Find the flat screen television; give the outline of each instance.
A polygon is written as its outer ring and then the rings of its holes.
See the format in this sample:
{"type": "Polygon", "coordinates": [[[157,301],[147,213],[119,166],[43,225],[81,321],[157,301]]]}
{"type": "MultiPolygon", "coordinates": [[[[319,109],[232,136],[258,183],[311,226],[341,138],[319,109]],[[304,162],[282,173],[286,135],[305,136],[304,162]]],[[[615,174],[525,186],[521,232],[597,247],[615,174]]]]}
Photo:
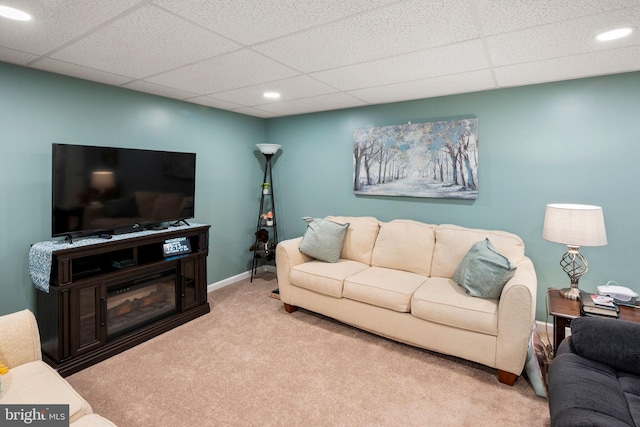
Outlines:
{"type": "Polygon", "coordinates": [[[52,149],[52,237],[65,236],[69,238],[102,234],[116,234],[141,230],[184,221],[194,216],[196,153],[191,153],[53,143],[52,149]]]}

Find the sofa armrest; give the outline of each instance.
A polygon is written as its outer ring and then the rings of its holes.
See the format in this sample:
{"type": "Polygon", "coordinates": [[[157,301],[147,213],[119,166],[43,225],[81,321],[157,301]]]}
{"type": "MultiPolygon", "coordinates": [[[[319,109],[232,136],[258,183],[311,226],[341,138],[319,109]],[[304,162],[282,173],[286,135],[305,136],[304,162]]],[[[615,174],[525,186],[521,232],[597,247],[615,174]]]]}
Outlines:
{"type": "Polygon", "coordinates": [[[31,311],[27,310],[22,311],[0,316],[0,361],[8,367],[11,368],[30,362],[42,360],[39,331],[35,317],[31,311]]]}
{"type": "MultiPolygon", "coordinates": [[[[625,395],[623,383],[629,384],[630,375],[624,378],[624,374],[619,377],[613,368],[607,365],[579,355],[575,353],[572,342],[573,334],[562,341],[550,366],[547,378],[548,382],[549,412],[552,427],[616,426],[623,426],[628,427],[637,425],[631,412],[633,407],[632,400],[627,401],[633,394],[625,395]]],[[[573,329],[574,322],[580,318],[571,321],[573,329]]],[[[607,320],[613,322],[618,320],[607,320]]]]}
{"type": "Polygon", "coordinates": [[[640,342],[637,338],[640,334],[640,324],[624,320],[589,317],[581,317],[571,321],[571,341],[572,347],[576,354],[607,365],[619,370],[640,376],[640,342]]]}
{"type": "Polygon", "coordinates": [[[537,279],[534,266],[530,258],[526,257],[518,263],[515,275],[510,279],[504,287],[499,301],[498,312],[498,327],[496,361],[497,368],[520,376],[525,363],[528,345],[535,316],[537,287],[537,279]]]}
{"type": "Polygon", "coordinates": [[[302,237],[286,240],[279,243],[276,248],[276,262],[278,286],[281,301],[288,304],[290,303],[290,281],[289,283],[290,270],[297,265],[313,260],[313,258],[302,253],[299,249],[302,237]]]}

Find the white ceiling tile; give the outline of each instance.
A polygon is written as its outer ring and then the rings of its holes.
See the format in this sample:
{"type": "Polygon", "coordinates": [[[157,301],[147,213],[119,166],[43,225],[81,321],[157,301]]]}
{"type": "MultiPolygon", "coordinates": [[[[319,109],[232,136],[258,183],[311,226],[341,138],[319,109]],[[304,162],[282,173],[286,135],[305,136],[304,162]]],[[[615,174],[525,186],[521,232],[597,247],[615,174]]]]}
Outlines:
{"type": "Polygon", "coordinates": [[[288,79],[273,81],[230,91],[216,93],[211,96],[217,99],[224,100],[241,104],[245,106],[252,106],[314,96],[336,92],[338,90],[307,76],[297,76],[288,79]],[[274,91],[281,94],[281,98],[277,100],[269,100],[262,95],[267,91],[274,91]]]}
{"type": "Polygon", "coordinates": [[[591,0],[571,1],[541,0],[140,0],[0,0],[3,4],[24,9],[35,17],[27,23],[0,19],[0,60],[112,85],[122,86],[202,105],[265,118],[476,91],[621,72],[640,71],[640,0],[591,0]],[[598,43],[592,38],[596,33],[624,25],[637,27],[633,36],[609,43],[598,43]],[[279,101],[265,100],[261,94],[268,89],[283,93],[279,101]]]}
{"type": "Polygon", "coordinates": [[[314,27],[328,22],[375,8],[381,5],[392,3],[398,0],[279,0],[275,1],[237,0],[220,0],[213,2],[209,0],[158,0],[154,3],[190,20],[239,42],[248,45],[278,37],[310,27],[314,27]]]}
{"type": "Polygon", "coordinates": [[[443,76],[439,77],[370,88],[349,91],[350,94],[370,104],[378,104],[396,102],[407,100],[428,98],[460,93],[465,93],[482,91],[496,88],[491,71],[489,70],[481,70],[455,75],[443,76]]]}
{"type": "Polygon", "coordinates": [[[130,82],[131,78],[88,68],[48,58],[44,58],[31,65],[35,68],[79,78],[117,86],[130,82]]]}
{"type": "Polygon", "coordinates": [[[138,10],[54,54],[54,58],[81,65],[135,78],[142,78],[230,51],[237,48],[237,44],[205,30],[156,7],[149,6],[138,10]]]}
{"type": "Polygon", "coordinates": [[[365,103],[345,93],[331,94],[277,103],[262,105],[259,108],[266,111],[282,115],[301,114],[317,111],[322,111],[356,107],[365,105],[365,103]]]}
{"type": "Polygon", "coordinates": [[[434,77],[449,74],[456,74],[469,71],[488,68],[489,64],[487,60],[480,39],[464,42],[382,59],[315,73],[310,75],[341,90],[350,90],[434,77]]]}
{"type": "Polygon", "coordinates": [[[15,21],[3,19],[0,28],[0,46],[11,48],[40,55],[51,51],[113,18],[138,4],[140,0],[114,0],[106,1],[84,0],[48,0],[44,1],[22,0],[3,0],[2,5],[18,8],[32,15],[32,21],[15,21]]]}
{"type": "Polygon", "coordinates": [[[219,100],[206,96],[200,96],[184,99],[189,102],[195,103],[201,105],[220,109],[227,110],[232,110],[244,107],[239,104],[219,100]]]}
{"type": "Polygon", "coordinates": [[[498,66],[549,59],[564,56],[568,56],[600,50],[632,45],[640,44],[640,35],[637,30],[632,36],[612,42],[604,43],[598,42],[592,37],[601,31],[627,25],[634,25],[640,28],[640,7],[620,11],[610,12],[605,14],[556,23],[514,32],[487,37],[486,41],[493,65],[498,66]]]}
{"type": "Polygon", "coordinates": [[[495,74],[500,87],[507,87],[527,85],[561,80],[574,79],[637,70],[640,59],[640,46],[633,46],[610,51],[594,52],[568,57],[558,58],[531,63],[513,65],[495,68],[495,74]]]}
{"type": "Polygon", "coordinates": [[[640,0],[589,0],[573,1],[539,0],[475,0],[484,35],[490,35],[558,22],[636,6],[640,6],[640,0]]]}
{"type": "Polygon", "coordinates": [[[6,48],[0,46],[0,61],[3,61],[16,64],[25,65],[38,57],[35,55],[20,51],[6,48]]]}
{"type": "Polygon", "coordinates": [[[333,23],[255,46],[256,50],[304,72],[311,72],[324,70],[447,44],[472,39],[478,37],[467,0],[451,0],[435,2],[426,2],[422,0],[407,0],[333,23]]]}
{"type": "Polygon", "coordinates": [[[181,100],[194,97],[194,93],[187,92],[172,88],[167,87],[144,81],[139,80],[123,85],[124,88],[131,89],[139,91],[181,100]]]}
{"type": "Polygon", "coordinates": [[[155,76],[146,80],[159,84],[175,87],[179,89],[199,94],[209,94],[270,81],[291,77],[300,73],[248,49],[244,49],[205,61],[155,76]]]}

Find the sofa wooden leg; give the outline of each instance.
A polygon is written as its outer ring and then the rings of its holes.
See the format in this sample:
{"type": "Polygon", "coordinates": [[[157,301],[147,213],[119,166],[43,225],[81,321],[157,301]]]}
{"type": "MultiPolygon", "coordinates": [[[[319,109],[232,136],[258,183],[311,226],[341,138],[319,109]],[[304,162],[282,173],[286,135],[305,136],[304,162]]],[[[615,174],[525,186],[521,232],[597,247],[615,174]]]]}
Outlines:
{"type": "Polygon", "coordinates": [[[292,313],[298,309],[298,307],[296,306],[291,305],[286,303],[284,303],[284,307],[286,312],[291,313],[292,313]]]}
{"type": "Polygon", "coordinates": [[[517,378],[517,375],[509,372],[503,371],[498,369],[498,376],[499,382],[510,386],[513,386],[517,378]]]}

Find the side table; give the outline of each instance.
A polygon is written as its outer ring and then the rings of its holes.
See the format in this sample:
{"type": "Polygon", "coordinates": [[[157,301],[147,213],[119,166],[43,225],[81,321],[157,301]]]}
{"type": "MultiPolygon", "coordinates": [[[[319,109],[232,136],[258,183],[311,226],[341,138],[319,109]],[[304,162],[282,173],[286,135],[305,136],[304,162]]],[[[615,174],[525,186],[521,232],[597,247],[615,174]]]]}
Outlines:
{"type": "MultiPolygon", "coordinates": [[[[580,304],[579,300],[573,300],[565,298],[561,295],[559,289],[548,289],[547,294],[547,305],[550,315],[553,316],[553,344],[554,352],[565,338],[565,328],[569,326],[572,319],[580,317],[580,304]]],[[[620,305],[619,308],[620,309],[619,318],[625,320],[640,323],[640,306],[636,308],[620,305]]]]}

